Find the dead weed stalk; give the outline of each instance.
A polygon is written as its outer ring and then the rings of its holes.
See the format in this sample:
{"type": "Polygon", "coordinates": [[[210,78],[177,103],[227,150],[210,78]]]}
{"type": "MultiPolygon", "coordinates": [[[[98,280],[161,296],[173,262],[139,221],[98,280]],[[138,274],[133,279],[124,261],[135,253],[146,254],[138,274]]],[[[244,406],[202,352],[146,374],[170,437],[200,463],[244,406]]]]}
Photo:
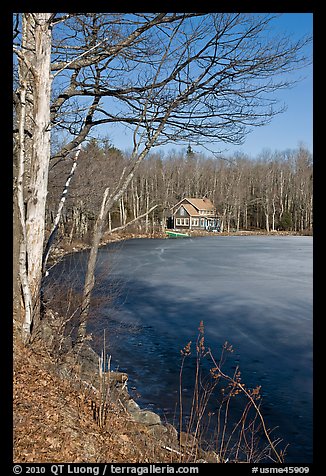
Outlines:
{"type": "Polygon", "coordinates": [[[205,348],[204,325],[201,320],[196,344],[196,361],[194,375],[193,391],[189,411],[186,413],[183,396],[183,385],[185,360],[191,355],[191,340],[181,351],[181,361],[179,377],[179,423],[180,445],[180,462],[196,461],[200,453],[200,448],[210,449],[216,456],[217,462],[222,463],[232,462],[240,463],[244,462],[251,463],[267,462],[283,463],[285,451],[277,448],[282,440],[271,436],[272,430],[268,429],[261,410],[261,404],[260,385],[250,390],[241,380],[241,373],[237,365],[232,376],[225,373],[222,369],[227,353],[232,353],[234,349],[228,342],[224,343],[219,361],[215,358],[210,348],[205,348]],[[188,449],[186,453],[181,450],[188,449]],[[236,413],[241,416],[236,418],[236,413]]]}

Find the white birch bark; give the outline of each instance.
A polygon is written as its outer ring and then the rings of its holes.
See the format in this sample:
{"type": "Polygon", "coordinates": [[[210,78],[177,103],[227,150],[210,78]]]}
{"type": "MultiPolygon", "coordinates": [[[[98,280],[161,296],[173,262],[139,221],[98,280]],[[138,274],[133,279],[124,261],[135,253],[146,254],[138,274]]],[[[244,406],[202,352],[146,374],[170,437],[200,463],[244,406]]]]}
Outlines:
{"type": "Polygon", "coordinates": [[[81,145],[79,145],[76,151],[72,166],[64,187],[59,204],[56,216],[54,220],[53,224],[46,246],[43,255],[42,272],[44,275],[45,271],[47,262],[54,239],[57,232],[63,209],[71,180],[76,170],[77,162],[81,149],[81,145]]]}
{"type": "Polygon", "coordinates": [[[272,202],[272,210],[273,208],[272,215],[272,231],[275,231],[275,222],[276,210],[275,201],[275,197],[273,197],[272,202]]]}
{"type": "Polygon", "coordinates": [[[28,341],[30,334],[32,319],[32,299],[29,284],[27,270],[27,245],[25,219],[25,212],[23,187],[25,156],[25,142],[24,138],[25,134],[26,100],[26,94],[27,86],[26,81],[22,81],[20,89],[20,108],[19,129],[19,150],[18,165],[17,188],[17,198],[19,215],[19,219],[21,231],[21,240],[19,254],[19,275],[22,293],[24,308],[24,313],[22,327],[22,338],[24,342],[28,341]]]}
{"type": "MultiPolygon", "coordinates": [[[[148,213],[149,207],[149,199],[150,201],[149,193],[148,182],[146,179],[146,210],[148,213]]],[[[145,225],[145,232],[148,233],[149,229],[149,217],[147,212],[146,216],[145,225]]]]}
{"type": "Polygon", "coordinates": [[[51,51],[51,29],[49,23],[51,13],[36,13],[29,15],[30,21],[34,21],[35,49],[34,55],[33,96],[33,142],[31,162],[31,177],[29,185],[30,195],[27,202],[26,221],[26,234],[28,279],[33,302],[34,314],[33,318],[38,317],[39,309],[40,286],[42,273],[42,260],[45,225],[45,209],[47,193],[48,171],[50,155],[50,117],[51,77],[50,73],[51,51]]]}
{"type": "Polygon", "coordinates": [[[29,338],[33,322],[40,309],[39,302],[39,295],[41,276],[41,268],[45,215],[45,202],[47,191],[47,173],[50,154],[50,104],[51,84],[50,69],[51,47],[51,30],[48,20],[52,14],[46,13],[24,13],[22,23],[22,48],[18,51],[19,67],[20,99],[18,123],[18,160],[16,200],[19,218],[19,278],[23,308],[21,313],[22,323],[22,336],[25,343],[29,338]],[[28,141],[26,135],[28,131],[28,141]]]}

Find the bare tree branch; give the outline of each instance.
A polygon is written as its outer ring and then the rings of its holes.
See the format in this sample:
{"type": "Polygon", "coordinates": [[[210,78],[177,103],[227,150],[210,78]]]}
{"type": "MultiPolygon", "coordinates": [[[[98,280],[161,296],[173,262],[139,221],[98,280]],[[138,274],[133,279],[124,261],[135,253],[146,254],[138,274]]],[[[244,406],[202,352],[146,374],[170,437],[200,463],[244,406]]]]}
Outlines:
{"type": "Polygon", "coordinates": [[[146,217],[147,216],[159,206],[157,205],[154,206],[144,213],[131,220],[124,225],[117,227],[114,228],[106,232],[106,235],[108,235],[124,229],[138,221],[142,218],[146,217]]]}
{"type": "MultiPolygon", "coordinates": [[[[161,13],[156,16],[153,20],[146,23],[141,27],[140,27],[125,39],[121,42],[113,47],[109,48],[106,53],[107,56],[114,56],[134,41],[145,31],[151,28],[158,23],[162,23],[167,20],[162,21],[165,17],[166,13],[161,13]]],[[[60,63],[52,65],[52,70],[60,72],[65,69],[70,68],[74,69],[89,66],[99,60],[104,58],[101,56],[87,58],[81,61],[84,56],[89,54],[92,50],[97,48],[108,40],[105,38],[93,47],[87,50],[80,55],[76,58],[69,62],[64,64],[60,63]]]]}

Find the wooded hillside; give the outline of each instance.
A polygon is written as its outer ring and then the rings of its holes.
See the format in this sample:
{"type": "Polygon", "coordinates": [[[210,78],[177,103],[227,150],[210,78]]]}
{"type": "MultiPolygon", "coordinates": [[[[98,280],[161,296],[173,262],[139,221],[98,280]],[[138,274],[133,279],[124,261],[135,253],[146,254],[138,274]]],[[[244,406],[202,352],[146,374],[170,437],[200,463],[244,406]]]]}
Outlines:
{"type": "MultiPolygon", "coordinates": [[[[305,233],[311,233],[313,224],[313,171],[312,156],[304,147],[293,150],[274,152],[265,151],[255,160],[240,154],[229,157],[216,158],[194,153],[190,148],[183,153],[172,152],[167,154],[153,153],[140,165],[128,189],[107,217],[107,230],[120,226],[148,211],[152,206],[157,205],[155,212],[134,224],[135,231],[144,232],[160,231],[165,224],[171,207],[183,197],[209,197],[217,208],[222,231],[259,229],[268,231],[283,230],[305,233]]],[[[83,148],[79,158],[75,176],[72,179],[60,232],[71,239],[87,241],[93,228],[93,224],[99,210],[104,190],[107,186],[112,187],[130,160],[128,154],[93,140],[83,148]]],[[[49,227],[55,215],[58,201],[71,165],[71,161],[60,163],[50,171],[50,179],[47,220],[49,227]]]]}

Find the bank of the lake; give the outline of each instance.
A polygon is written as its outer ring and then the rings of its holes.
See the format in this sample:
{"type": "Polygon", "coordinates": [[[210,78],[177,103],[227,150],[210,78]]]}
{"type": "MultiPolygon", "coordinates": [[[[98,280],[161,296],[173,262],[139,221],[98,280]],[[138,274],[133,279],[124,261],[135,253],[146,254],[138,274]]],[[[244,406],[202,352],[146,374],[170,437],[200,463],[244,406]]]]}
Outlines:
{"type": "MultiPolygon", "coordinates": [[[[187,230],[186,233],[191,237],[205,237],[236,236],[313,236],[311,234],[287,231],[272,231],[268,233],[264,230],[260,230],[241,230],[225,231],[217,233],[211,232],[204,230],[187,230]]],[[[134,239],[170,239],[164,230],[152,233],[138,232],[129,232],[125,230],[124,231],[111,233],[107,232],[104,233],[100,242],[100,248],[109,244],[112,243],[134,239]]],[[[64,256],[71,253],[76,253],[85,250],[90,249],[90,243],[82,240],[76,240],[71,241],[67,238],[63,237],[58,244],[54,245],[51,250],[49,262],[50,266],[54,265],[64,256]]]]}
{"type": "MultiPolygon", "coordinates": [[[[106,408],[107,412],[100,426],[97,412],[100,407],[101,395],[83,381],[77,376],[64,377],[58,373],[58,363],[50,357],[48,349],[34,342],[33,348],[24,347],[17,338],[14,347],[13,410],[13,428],[14,432],[13,451],[13,463],[25,463],[147,463],[151,462],[174,463],[184,460],[200,460],[200,451],[190,457],[187,447],[179,442],[176,430],[171,426],[158,423],[159,417],[145,420],[146,415],[143,411],[142,419],[134,417],[135,413],[129,411],[118,401],[109,400],[106,408]]],[[[205,453],[206,462],[217,462],[215,455],[205,453]]]]}

